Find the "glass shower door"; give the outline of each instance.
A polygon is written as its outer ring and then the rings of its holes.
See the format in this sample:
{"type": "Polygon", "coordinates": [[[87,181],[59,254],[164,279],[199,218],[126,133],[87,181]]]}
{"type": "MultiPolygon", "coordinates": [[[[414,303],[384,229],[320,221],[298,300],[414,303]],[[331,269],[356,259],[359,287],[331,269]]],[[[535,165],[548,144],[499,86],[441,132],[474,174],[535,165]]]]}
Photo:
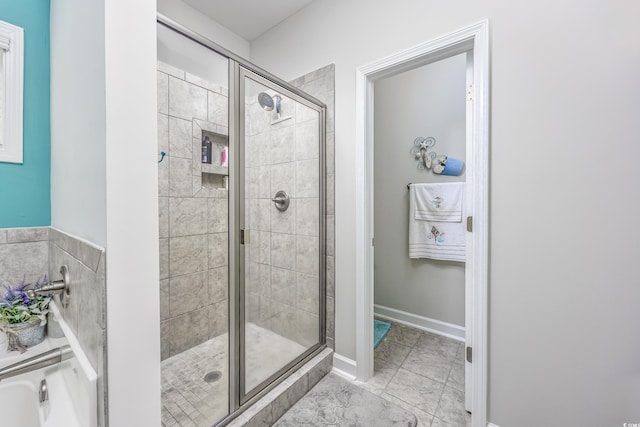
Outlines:
{"type": "Polygon", "coordinates": [[[324,301],[320,296],[324,267],[324,230],[323,178],[322,126],[324,118],[322,109],[309,101],[242,67],[240,73],[240,166],[240,225],[241,229],[240,280],[240,404],[245,402],[321,345],[322,339],[324,301]]]}
{"type": "Polygon", "coordinates": [[[230,375],[229,316],[229,236],[234,237],[235,230],[229,220],[229,202],[228,179],[231,169],[225,157],[230,148],[229,131],[229,59],[162,24],[157,25],[158,56],[157,76],[158,108],[158,187],[160,272],[161,330],[161,389],[163,425],[212,425],[230,414],[229,383],[236,378],[230,375]]]}

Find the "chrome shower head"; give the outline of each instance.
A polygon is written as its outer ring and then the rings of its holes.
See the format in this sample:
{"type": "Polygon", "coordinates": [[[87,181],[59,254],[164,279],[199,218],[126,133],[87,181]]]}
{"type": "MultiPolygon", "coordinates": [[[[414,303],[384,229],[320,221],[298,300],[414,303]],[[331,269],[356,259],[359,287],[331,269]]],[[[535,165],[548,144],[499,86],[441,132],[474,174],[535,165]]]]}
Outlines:
{"type": "Polygon", "coordinates": [[[275,101],[275,106],[278,119],[280,118],[281,114],[281,96],[277,94],[273,96],[273,100],[275,101]]]}
{"type": "Polygon", "coordinates": [[[264,110],[268,111],[272,111],[275,107],[278,119],[280,118],[281,110],[281,96],[276,93],[273,97],[268,94],[264,92],[260,92],[258,96],[258,100],[259,104],[264,110]]]}
{"type": "Polygon", "coordinates": [[[274,101],[272,97],[268,94],[264,92],[260,92],[258,96],[258,100],[259,104],[264,110],[269,111],[273,110],[274,106],[274,101]]]}

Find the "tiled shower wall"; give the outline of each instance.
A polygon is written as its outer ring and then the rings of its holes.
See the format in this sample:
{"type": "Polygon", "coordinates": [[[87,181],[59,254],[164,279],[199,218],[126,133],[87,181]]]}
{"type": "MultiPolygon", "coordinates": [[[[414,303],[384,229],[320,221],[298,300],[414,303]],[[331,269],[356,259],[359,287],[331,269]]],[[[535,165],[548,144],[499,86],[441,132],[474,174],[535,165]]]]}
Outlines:
{"type": "Polygon", "coordinates": [[[105,275],[106,254],[104,250],[87,242],[50,227],[34,228],[0,229],[0,285],[15,286],[23,281],[33,282],[47,274],[50,280],[58,280],[60,266],[68,265],[71,282],[71,296],[68,306],[62,310],[63,316],[78,340],[82,348],[98,375],[98,414],[99,426],[107,427],[106,413],[107,403],[106,362],[105,275]]]}
{"type": "Polygon", "coordinates": [[[325,103],[327,107],[326,128],[326,144],[325,148],[326,154],[326,225],[327,229],[326,254],[326,330],[327,344],[330,348],[334,348],[335,327],[335,224],[335,187],[334,182],[335,146],[335,66],[331,64],[300,77],[290,82],[293,86],[297,87],[325,103]]]}
{"type": "MultiPolygon", "coordinates": [[[[158,62],[158,153],[163,151],[168,155],[158,164],[159,186],[161,333],[161,348],[163,360],[227,331],[228,301],[228,191],[223,188],[222,174],[203,173],[201,159],[202,130],[228,136],[228,93],[227,89],[165,64],[158,62]]],[[[214,157],[214,164],[220,160],[214,157]]]]}
{"type": "Polygon", "coordinates": [[[23,279],[28,283],[33,283],[48,273],[49,235],[49,227],[41,227],[37,228],[24,228],[0,229],[0,286],[14,286],[22,283],[23,279]]]}
{"type": "Polygon", "coordinates": [[[319,323],[318,303],[319,299],[319,136],[319,116],[317,112],[284,96],[281,102],[283,118],[291,117],[285,120],[276,120],[275,111],[264,111],[258,103],[254,91],[247,91],[252,94],[245,100],[246,134],[245,166],[246,179],[245,200],[251,237],[246,267],[247,320],[307,347],[317,342],[319,323]],[[280,189],[290,196],[290,205],[285,212],[278,211],[271,200],[280,189]]]}
{"type": "MultiPolygon", "coordinates": [[[[164,64],[158,63],[158,152],[165,151],[168,155],[159,165],[159,178],[162,357],[166,358],[227,331],[227,240],[228,232],[227,191],[219,188],[220,182],[201,172],[200,155],[202,129],[227,136],[227,90],[164,64]],[[190,124],[191,145],[187,144],[190,124]]],[[[313,150],[303,145],[293,146],[295,133],[310,135],[301,139],[313,145],[313,135],[317,135],[317,124],[303,118],[304,112],[287,110],[287,100],[283,99],[282,116],[293,115],[292,119],[273,126],[268,123],[269,116],[253,99],[246,107],[254,110],[258,120],[248,124],[248,133],[254,136],[267,130],[271,133],[268,150],[251,146],[257,139],[247,138],[247,178],[255,184],[248,188],[247,206],[253,219],[252,252],[247,274],[249,319],[294,339],[306,336],[317,315],[311,295],[317,296],[317,259],[318,237],[310,230],[304,232],[304,225],[312,223],[317,201],[312,200],[318,194],[305,194],[298,207],[294,199],[288,214],[271,217],[257,215],[257,210],[269,209],[272,190],[279,186],[293,195],[297,165],[301,174],[299,181],[317,189],[317,159],[305,158],[313,150]],[[270,251],[272,245],[285,248],[282,257],[276,259],[272,271],[270,251]],[[278,167],[274,176],[264,177],[266,166],[272,166],[287,162],[283,168],[278,167]],[[299,271],[290,264],[298,261],[298,244],[301,251],[301,263],[308,265],[299,271]],[[275,240],[263,233],[268,223],[273,229],[275,240]],[[259,282],[268,282],[268,286],[256,287],[259,282]],[[295,210],[300,212],[296,217],[291,215],[295,210]]],[[[326,265],[327,291],[327,344],[333,348],[334,325],[334,66],[330,65],[294,80],[294,84],[327,104],[326,166],[327,202],[327,232],[326,265]]]]}
{"type": "MultiPolygon", "coordinates": [[[[272,124],[273,112],[264,112],[254,98],[246,100],[248,122],[246,148],[247,199],[252,236],[249,269],[247,273],[247,311],[249,320],[305,345],[312,344],[307,340],[316,337],[318,284],[318,234],[312,225],[318,222],[318,162],[317,158],[318,130],[317,115],[305,107],[291,108],[295,103],[283,96],[281,117],[292,116],[289,120],[272,124]],[[273,206],[271,199],[277,190],[284,190],[291,196],[291,204],[287,212],[279,212],[273,206]]],[[[332,64],[293,80],[292,84],[327,104],[326,131],[326,225],[327,229],[326,256],[326,330],[328,347],[334,348],[335,322],[334,285],[335,281],[334,228],[335,215],[334,192],[334,127],[335,69],[332,64]]]]}

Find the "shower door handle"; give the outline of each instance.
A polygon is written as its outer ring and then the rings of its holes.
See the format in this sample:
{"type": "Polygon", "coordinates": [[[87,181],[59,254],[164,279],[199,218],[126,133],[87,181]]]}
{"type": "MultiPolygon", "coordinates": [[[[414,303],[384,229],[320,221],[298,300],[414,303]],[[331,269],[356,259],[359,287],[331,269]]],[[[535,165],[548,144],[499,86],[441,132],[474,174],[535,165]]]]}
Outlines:
{"type": "Polygon", "coordinates": [[[242,245],[249,244],[250,242],[250,233],[248,229],[240,229],[240,244],[242,245]]]}

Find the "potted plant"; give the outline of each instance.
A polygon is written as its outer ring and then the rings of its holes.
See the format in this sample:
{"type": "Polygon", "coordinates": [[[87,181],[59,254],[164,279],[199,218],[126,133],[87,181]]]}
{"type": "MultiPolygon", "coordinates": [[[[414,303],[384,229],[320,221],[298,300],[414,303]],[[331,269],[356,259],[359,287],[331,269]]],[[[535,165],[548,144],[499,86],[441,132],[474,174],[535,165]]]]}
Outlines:
{"type": "Polygon", "coordinates": [[[8,350],[17,350],[26,351],[26,348],[41,343],[45,337],[45,327],[47,320],[48,307],[51,300],[51,296],[38,295],[28,291],[38,289],[48,283],[46,275],[42,279],[33,284],[24,282],[14,287],[4,286],[6,290],[0,300],[0,329],[6,333],[9,343],[8,350]]]}

